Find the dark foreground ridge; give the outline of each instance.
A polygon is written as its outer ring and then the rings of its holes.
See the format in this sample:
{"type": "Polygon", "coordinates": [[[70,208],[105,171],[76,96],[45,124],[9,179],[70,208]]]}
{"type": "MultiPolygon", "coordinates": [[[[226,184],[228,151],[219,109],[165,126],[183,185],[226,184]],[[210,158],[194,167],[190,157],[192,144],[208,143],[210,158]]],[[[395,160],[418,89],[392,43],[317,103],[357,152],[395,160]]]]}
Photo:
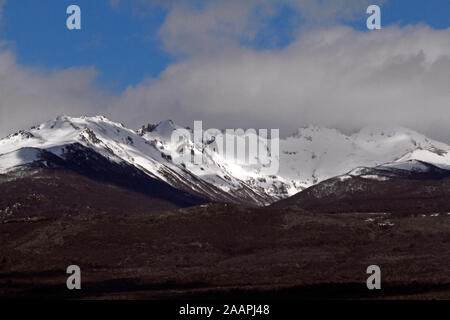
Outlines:
{"type": "Polygon", "coordinates": [[[65,147],[65,159],[60,158],[47,151],[40,150],[40,160],[5,175],[0,175],[0,185],[2,192],[0,198],[0,220],[30,217],[59,217],[63,215],[77,215],[81,213],[108,213],[129,214],[173,209],[207,203],[207,199],[173,187],[148,175],[135,167],[123,162],[114,162],[95,152],[78,144],[74,144],[65,147]]]}
{"type": "Polygon", "coordinates": [[[418,214],[426,214],[444,212],[450,212],[450,171],[441,169],[430,164],[422,163],[423,166],[427,168],[425,172],[375,168],[362,168],[357,176],[348,175],[332,178],[317,184],[291,197],[272,204],[274,208],[298,207],[312,212],[341,213],[346,212],[355,213],[386,212],[405,215],[418,214]]]}
{"type": "Polygon", "coordinates": [[[0,260],[0,298],[106,299],[120,298],[129,299],[305,299],[438,298],[450,298],[450,215],[400,216],[385,214],[328,214],[310,213],[297,209],[252,208],[223,204],[211,204],[189,208],[141,214],[121,215],[92,213],[33,221],[11,221],[0,224],[0,240],[3,245],[0,260]],[[366,267],[373,264],[380,265],[382,272],[382,291],[369,291],[366,287],[366,267]],[[80,265],[82,272],[82,291],[70,291],[66,289],[66,268],[73,264],[80,265]]]}

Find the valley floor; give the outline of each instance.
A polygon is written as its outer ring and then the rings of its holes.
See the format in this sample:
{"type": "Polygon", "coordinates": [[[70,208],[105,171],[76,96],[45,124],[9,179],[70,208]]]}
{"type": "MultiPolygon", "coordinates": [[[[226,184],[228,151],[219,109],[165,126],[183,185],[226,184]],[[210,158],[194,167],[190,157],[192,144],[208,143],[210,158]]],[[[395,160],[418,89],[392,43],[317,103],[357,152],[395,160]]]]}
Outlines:
{"type": "Polygon", "coordinates": [[[450,299],[450,217],[447,213],[398,217],[385,214],[313,214],[294,209],[258,209],[222,204],[212,204],[157,213],[124,215],[98,214],[93,213],[55,218],[4,220],[0,225],[0,298],[114,299],[222,299],[226,298],[259,299],[405,299],[450,299]],[[72,264],[79,265],[82,271],[82,290],[69,291],[66,287],[66,268],[72,264]],[[369,291],[366,286],[366,270],[369,265],[380,265],[382,276],[382,290],[369,291]]]}

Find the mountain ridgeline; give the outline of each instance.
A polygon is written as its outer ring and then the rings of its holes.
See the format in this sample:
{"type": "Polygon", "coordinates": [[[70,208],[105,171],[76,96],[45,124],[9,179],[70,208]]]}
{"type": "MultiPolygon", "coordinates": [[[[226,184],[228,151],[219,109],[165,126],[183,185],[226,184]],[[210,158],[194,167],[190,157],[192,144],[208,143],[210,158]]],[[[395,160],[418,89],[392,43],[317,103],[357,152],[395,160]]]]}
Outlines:
{"type": "MultiPolygon", "coordinates": [[[[261,164],[249,165],[239,160],[227,159],[218,153],[204,154],[204,146],[189,139],[182,148],[172,144],[171,133],[179,127],[170,121],[147,125],[138,130],[129,129],[102,116],[75,118],[62,116],[38,126],[9,135],[0,141],[0,185],[3,191],[0,200],[0,218],[30,216],[35,211],[53,215],[92,211],[126,213],[156,211],[199,205],[211,202],[222,202],[248,206],[297,207],[314,212],[393,212],[418,213],[450,211],[450,146],[432,140],[414,131],[403,128],[366,128],[349,136],[333,129],[310,127],[300,129],[293,135],[280,140],[279,171],[277,175],[265,175],[261,164]],[[206,156],[208,161],[200,164],[174,161],[173,156],[187,153],[206,156]]],[[[259,147],[267,147],[267,141],[257,138],[259,147]]]]}

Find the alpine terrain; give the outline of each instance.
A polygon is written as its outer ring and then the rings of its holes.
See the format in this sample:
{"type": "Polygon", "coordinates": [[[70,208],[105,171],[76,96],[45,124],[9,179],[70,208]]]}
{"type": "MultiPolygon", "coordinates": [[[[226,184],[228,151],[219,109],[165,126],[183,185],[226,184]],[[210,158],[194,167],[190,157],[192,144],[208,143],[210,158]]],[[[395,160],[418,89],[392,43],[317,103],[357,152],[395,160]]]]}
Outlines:
{"type": "MultiPolygon", "coordinates": [[[[389,195],[409,198],[425,189],[432,199],[447,197],[448,175],[450,168],[450,147],[406,128],[365,128],[349,136],[333,129],[314,127],[301,128],[293,135],[280,140],[279,171],[277,175],[265,175],[261,170],[268,162],[261,161],[256,165],[248,165],[240,159],[226,160],[214,147],[214,136],[205,141],[206,147],[190,139],[183,145],[173,144],[171,140],[172,131],[180,127],[170,121],[144,126],[138,130],[129,129],[102,116],[76,118],[61,116],[56,119],[10,135],[0,141],[0,182],[9,197],[2,197],[2,216],[12,216],[42,206],[54,206],[52,197],[65,198],[71,203],[65,209],[87,210],[109,203],[120,211],[121,206],[106,199],[121,199],[140,199],[126,203],[139,212],[142,207],[148,210],[182,207],[214,201],[257,206],[263,206],[288,198],[274,206],[300,204],[307,209],[324,208],[325,203],[333,206],[332,212],[343,210],[383,210],[382,206],[354,207],[338,207],[335,202],[342,199],[350,202],[356,190],[361,194],[378,194],[374,201],[389,195]],[[173,155],[204,155],[206,161],[201,164],[173,160],[173,155]],[[380,195],[371,188],[380,188],[380,195]],[[107,187],[99,188],[99,183],[107,187]],[[317,198],[321,204],[314,203],[317,198]]],[[[267,148],[268,141],[257,136],[259,148],[267,148]]],[[[447,200],[439,200],[434,207],[438,207],[447,200]]],[[[402,207],[404,203],[398,202],[394,207],[402,207]]],[[[365,196],[359,200],[367,204],[365,196]]],[[[236,139],[244,139],[236,133],[236,139]]]]}

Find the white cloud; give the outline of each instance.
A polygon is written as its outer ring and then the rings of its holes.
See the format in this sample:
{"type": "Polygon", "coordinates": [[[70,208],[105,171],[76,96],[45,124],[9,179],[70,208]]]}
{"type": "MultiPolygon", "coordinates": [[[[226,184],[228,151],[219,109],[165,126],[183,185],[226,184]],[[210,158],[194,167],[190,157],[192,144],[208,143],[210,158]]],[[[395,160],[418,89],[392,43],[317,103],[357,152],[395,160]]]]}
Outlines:
{"type": "MultiPolygon", "coordinates": [[[[294,33],[298,30],[299,26],[308,27],[320,25],[321,27],[333,25],[341,21],[346,21],[366,15],[366,9],[371,0],[324,0],[320,1],[314,0],[282,0],[278,1],[268,0],[231,0],[223,1],[211,0],[199,3],[202,5],[193,6],[193,1],[177,1],[166,3],[170,9],[164,23],[161,28],[159,34],[167,51],[173,54],[203,54],[212,54],[235,48],[243,40],[251,43],[258,31],[264,28],[269,20],[280,14],[280,6],[288,6],[294,13],[294,18],[289,22],[294,33]]],[[[154,1],[147,1],[147,3],[154,5],[154,1]]],[[[381,0],[379,4],[385,2],[381,0]]]]}
{"type": "Polygon", "coordinates": [[[203,120],[213,127],[271,127],[292,131],[299,126],[313,124],[350,129],[372,124],[403,125],[450,140],[448,129],[450,122],[448,115],[450,96],[450,29],[438,31],[423,26],[402,28],[392,27],[374,32],[360,32],[344,27],[334,27],[330,29],[305,33],[286,49],[260,52],[244,48],[235,48],[216,55],[193,57],[172,65],[157,79],[126,90],[116,105],[133,106],[134,113],[130,119],[135,123],[140,119],[167,118],[190,123],[194,120],[203,120]]]}
{"type": "Polygon", "coordinates": [[[40,70],[21,67],[16,63],[14,55],[9,51],[0,51],[0,137],[19,129],[25,129],[33,124],[37,124],[63,114],[73,115],[107,113],[108,98],[92,85],[96,77],[96,71],[91,68],[83,68],[62,70],[50,73],[40,70]]]}
{"type": "Polygon", "coordinates": [[[240,38],[251,39],[256,31],[256,27],[257,21],[251,16],[257,2],[265,3],[265,1],[256,1],[252,0],[242,1],[229,0],[231,1],[212,1],[199,8],[193,8],[190,2],[183,1],[173,5],[166,18],[165,22],[161,28],[159,34],[164,43],[166,49],[173,54],[209,54],[231,49],[236,47],[240,38]]]}

